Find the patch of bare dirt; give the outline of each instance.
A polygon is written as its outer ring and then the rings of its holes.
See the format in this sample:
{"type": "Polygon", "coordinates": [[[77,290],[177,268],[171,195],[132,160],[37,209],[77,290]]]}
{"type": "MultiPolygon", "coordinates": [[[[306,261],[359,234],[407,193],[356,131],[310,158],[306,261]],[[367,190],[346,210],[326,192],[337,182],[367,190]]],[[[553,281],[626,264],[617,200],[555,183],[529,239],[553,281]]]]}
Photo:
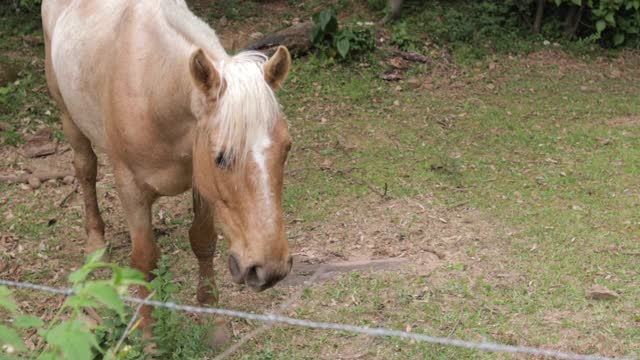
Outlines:
{"type": "Polygon", "coordinates": [[[621,52],[617,57],[599,57],[589,62],[569,54],[560,49],[545,49],[528,54],[523,60],[531,66],[542,66],[547,68],[551,65],[557,66],[561,73],[570,71],[596,75],[603,78],[622,79],[632,79],[636,77],[640,71],[638,65],[640,65],[640,54],[636,51],[627,51],[621,52]]]}
{"type": "Polygon", "coordinates": [[[349,261],[361,259],[378,259],[391,258],[406,259],[408,264],[420,274],[427,274],[444,263],[459,260],[470,247],[493,248],[502,237],[497,235],[496,226],[492,224],[477,211],[468,207],[464,204],[449,208],[436,208],[428,197],[419,198],[382,201],[373,198],[355,203],[338,211],[327,220],[315,225],[302,225],[300,230],[293,230],[299,235],[292,243],[295,255],[321,262],[349,261]]]}
{"type": "MultiPolygon", "coordinates": [[[[581,310],[568,310],[550,309],[537,315],[537,320],[546,324],[548,334],[556,334],[557,338],[554,342],[554,347],[577,353],[591,353],[614,357],[627,353],[635,348],[621,341],[611,341],[602,335],[595,337],[589,342],[585,342],[585,333],[595,332],[600,329],[612,326],[611,318],[606,321],[599,320],[591,306],[581,310]]],[[[510,329],[522,329],[517,333],[511,333],[513,340],[519,344],[534,346],[538,346],[528,332],[530,317],[528,320],[523,316],[512,317],[510,329]]],[[[628,314],[633,310],[628,308],[629,312],[621,312],[614,322],[618,328],[634,328],[634,322],[628,314]]],[[[498,338],[504,338],[506,334],[496,334],[498,338]]]]}
{"type": "Polygon", "coordinates": [[[636,115],[631,115],[629,116],[619,117],[611,119],[606,121],[606,125],[613,126],[639,126],[640,124],[640,116],[636,115]]]}

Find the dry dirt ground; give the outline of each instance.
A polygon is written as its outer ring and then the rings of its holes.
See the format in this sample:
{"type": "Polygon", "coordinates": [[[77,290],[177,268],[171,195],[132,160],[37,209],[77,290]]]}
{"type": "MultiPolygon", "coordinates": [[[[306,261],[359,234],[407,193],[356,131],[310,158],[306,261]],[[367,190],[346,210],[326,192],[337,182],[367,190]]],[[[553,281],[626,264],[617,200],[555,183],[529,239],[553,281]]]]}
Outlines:
{"type": "MultiPolygon", "coordinates": [[[[435,207],[427,196],[400,200],[383,199],[376,195],[371,195],[328,215],[326,220],[315,223],[303,223],[292,214],[287,214],[287,231],[295,261],[292,273],[275,290],[257,294],[232,283],[226,265],[225,246],[222,241],[215,261],[222,306],[261,313],[277,310],[287,315],[295,315],[295,310],[300,304],[296,299],[284,310],[280,306],[303,288],[321,282],[332,281],[348,272],[394,271],[426,278],[437,268],[447,264],[463,264],[471,277],[474,271],[485,271],[489,263],[480,260],[500,251],[502,242],[509,234],[503,227],[462,203],[447,208],[435,207]],[[323,265],[327,272],[314,279],[310,278],[323,265]],[[470,248],[479,249],[473,255],[467,254],[470,248]]],[[[1,215],[8,220],[23,215],[22,208],[34,216],[24,219],[23,227],[33,226],[34,220],[45,229],[24,237],[12,236],[13,228],[0,230],[2,252],[10,256],[0,266],[0,274],[6,279],[38,282],[56,286],[66,286],[67,275],[83,262],[82,247],[84,242],[81,195],[74,191],[76,184],[66,184],[59,179],[46,181],[35,191],[25,184],[16,186],[21,190],[6,192],[0,196],[4,211],[1,215]],[[46,227],[56,229],[49,232],[46,227]]],[[[191,208],[189,193],[177,197],[160,199],[154,208],[154,223],[163,253],[170,256],[177,283],[183,286],[181,297],[188,303],[195,304],[196,261],[189,249],[187,234],[191,208]]],[[[100,166],[97,186],[100,205],[106,225],[106,238],[110,245],[111,260],[127,265],[131,248],[126,225],[115,190],[113,176],[106,157],[100,156],[100,166]]],[[[19,175],[25,172],[58,172],[71,171],[72,152],[61,142],[56,153],[49,156],[33,159],[23,156],[21,150],[5,147],[0,152],[0,166],[6,174],[19,175]]],[[[37,294],[32,294],[21,302],[24,311],[50,318],[60,302],[60,298],[37,294]]],[[[255,326],[234,319],[232,323],[234,336],[240,337],[255,326]]],[[[497,278],[516,281],[516,275],[499,266],[492,268],[497,278]]]]}

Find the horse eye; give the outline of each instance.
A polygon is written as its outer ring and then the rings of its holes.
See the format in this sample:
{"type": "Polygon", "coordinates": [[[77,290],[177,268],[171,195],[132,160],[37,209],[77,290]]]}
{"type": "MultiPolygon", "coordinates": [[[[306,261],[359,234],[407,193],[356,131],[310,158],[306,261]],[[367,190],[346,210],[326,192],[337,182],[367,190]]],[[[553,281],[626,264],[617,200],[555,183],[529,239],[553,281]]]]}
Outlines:
{"type": "Polygon", "coordinates": [[[215,162],[217,166],[218,167],[222,169],[228,169],[230,166],[230,162],[228,158],[226,157],[224,152],[219,152],[217,156],[216,157],[215,162]]]}

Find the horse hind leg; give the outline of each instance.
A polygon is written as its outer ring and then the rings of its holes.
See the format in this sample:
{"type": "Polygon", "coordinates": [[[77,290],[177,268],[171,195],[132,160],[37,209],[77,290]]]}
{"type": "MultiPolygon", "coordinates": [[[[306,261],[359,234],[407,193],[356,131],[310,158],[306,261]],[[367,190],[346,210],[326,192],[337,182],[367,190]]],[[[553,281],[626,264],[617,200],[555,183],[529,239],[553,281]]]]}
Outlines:
{"type": "Polygon", "coordinates": [[[64,110],[62,116],[64,134],[73,149],[74,158],[73,163],[75,168],[76,176],[80,185],[83,197],[85,214],[85,229],[87,237],[87,241],[85,245],[85,253],[90,253],[105,247],[104,232],[105,225],[100,213],[97,198],[96,186],[97,174],[97,158],[89,140],[73,122],[70,116],[64,110]]]}
{"type": "Polygon", "coordinates": [[[61,95],[51,61],[50,39],[45,28],[45,71],[46,79],[50,94],[60,108],[64,135],[73,149],[75,173],[80,185],[84,201],[85,215],[85,229],[87,237],[87,241],[85,245],[85,252],[89,253],[106,246],[104,239],[104,222],[100,214],[97,199],[96,189],[97,167],[97,158],[92,148],[90,141],[81,131],[73,121],[67,110],[61,95]]]}

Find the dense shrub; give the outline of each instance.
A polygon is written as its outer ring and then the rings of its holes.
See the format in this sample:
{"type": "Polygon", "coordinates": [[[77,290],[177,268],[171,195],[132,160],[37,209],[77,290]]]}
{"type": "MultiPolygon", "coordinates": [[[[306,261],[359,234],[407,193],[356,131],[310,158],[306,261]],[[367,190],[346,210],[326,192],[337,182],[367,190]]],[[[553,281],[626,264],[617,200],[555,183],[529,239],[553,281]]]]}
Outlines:
{"type": "Polygon", "coordinates": [[[313,17],[314,25],[311,36],[314,46],[322,53],[330,59],[336,59],[344,61],[352,60],[359,55],[375,49],[375,40],[373,31],[370,24],[368,25],[360,22],[346,26],[340,27],[334,10],[330,8],[314,15],[313,17]]]}
{"type": "Polygon", "coordinates": [[[565,33],[570,36],[579,36],[599,41],[603,46],[619,46],[625,44],[637,47],[640,33],[640,0],[552,0],[556,6],[551,15],[565,15],[565,33]],[[567,10],[563,13],[563,8],[567,10]]]}
{"type": "Polygon", "coordinates": [[[30,13],[39,13],[40,6],[43,0],[9,0],[10,7],[14,12],[19,13],[23,12],[30,13]]]}
{"type": "Polygon", "coordinates": [[[640,0],[491,0],[473,1],[469,0],[449,1],[440,0],[422,3],[407,1],[404,14],[413,17],[410,13],[417,13],[423,18],[421,22],[432,37],[442,42],[454,42],[477,43],[481,39],[492,39],[497,43],[521,32],[541,34],[547,39],[568,39],[599,44],[604,47],[630,46],[637,48],[640,44],[640,0]]]}

